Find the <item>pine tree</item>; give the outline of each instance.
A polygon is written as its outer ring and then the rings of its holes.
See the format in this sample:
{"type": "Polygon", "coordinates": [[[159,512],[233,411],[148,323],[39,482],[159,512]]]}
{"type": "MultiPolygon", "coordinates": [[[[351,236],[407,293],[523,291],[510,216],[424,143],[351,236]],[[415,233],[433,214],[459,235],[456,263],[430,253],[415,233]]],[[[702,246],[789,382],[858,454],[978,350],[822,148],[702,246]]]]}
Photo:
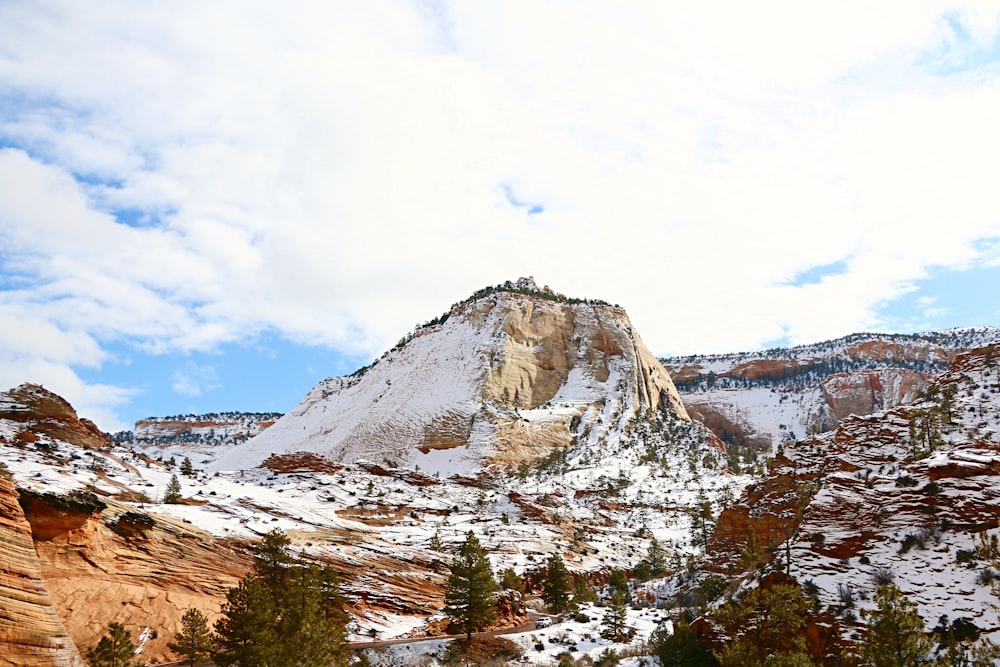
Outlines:
{"type": "Polygon", "coordinates": [[[594,590],[590,585],[585,576],[581,575],[576,577],[573,583],[573,604],[577,605],[584,602],[595,602],[597,598],[594,590]]]}
{"type": "Polygon", "coordinates": [[[215,623],[216,649],[212,655],[212,660],[223,667],[234,665],[241,667],[265,667],[271,663],[277,639],[277,615],[273,605],[272,597],[260,578],[251,573],[242,579],[237,587],[230,589],[222,609],[222,617],[215,623]]]}
{"type": "Polygon", "coordinates": [[[496,608],[495,595],[497,588],[491,567],[485,551],[473,533],[469,531],[465,541],[460,547],[452,565],[445,596],[446,604],[445,610],[448,615],[462,626],[469,640],[473,632],[480,630],[492,624],[496,617],[496,608]]]}
{"type": "Polygon", "coordinates": [[[194,472],[192,464],[189,458],[185,457],[181,464],[180,468],[180,472],[186,476],[191,476],[194,472]]]}
{"type": "Polygon", "coordinates": [[[915,605],[904,596],[895,584],[882,584],[876,590],[873,598],[877,610],[861,612],[868,622],[867,634],[859,649],[860,664],[866,667],[908,667],[922,663],[929,657],[934,645],[925,633],[923,621],[918,614],[915,605]]]}
{"type": "Polygon", "coordinates": [[[439,530],[436,530],[434,534],[431,538],[429,544],[429,549],[436,551],[443,551],[444,549],[439,530]]]}
{"type": "Polygon", "coordinates": [[[97,646],[88,648],[86,655],[87,661],[90,667],[130,667],[132,658],[134,654],[134,646],[131,639],[131,634],[121,623],[113,622],[108,625],[108,634],[101,638],[97,646]]]}
{"type": "Polygon", "coordinates": [[[651,638],[655,654],[659,660],[662,667],[707,667],[712,664],[711,654],[701,639],[691,628],[687,623],[677,622],[671,632],[664,627],[657,628],[651,638]]]}
{"type": "Polygon", "coordinates": [[[714,528],[714,518],[711,501],[708,499],[703,490],[699,490],[698,500],[695,506],[691,508],[687,512],[692,524],[692,543],[696,546],[704,548],[707,546],[709,539],[714,528]]]}
{"type": "Polygon", "coordinates": [[[289,550],[290,540],[279,530],[273,530],[265,535],[254,554],[254,570],[246,576],[237,588],[231,589],[221,619],[216,625],[218,650],[212,657],[222,667],[238,664],[242,667],[296,667],[303,665],[343,666],[349,663],[345,631],[346,617],[339,589],[339,579],[331,568],[303,562],[289,550]]]}
{"type": "Polygon", "coordinates": [[[181,498],[181,486],[176,475],[172,475],[171,479],[166,488],[163,498],[163,503],[174,504],[180,503],[181,498]]]}
{"type": "Polygon", "coordinates": [[[212,642],[207,619],[200,610],[193,608],[186,610],[181,620],[182,630],[176,634],[174,642],[168,643],[168,648],[184,657],[188,661],[190,666],[193,667],[196,661],[208,657],[212,649],[212,642]]]}
{"type": "Polygon", "coordinates": [[[286,579],[279,624],[279,641],[276,647],[278,656],[273,665],[330,665],[337,655],[338,639],[344,639],[336,633],[337,624],[328,622],[327,607],[320,581],[320,570],[316,566],[296,567],[286,579]]]}
{"type": "Polygon", "coordinates": [[[543,586],[542,599],[553,613],[560,614],[566,611],[569,605],[569,592],[572,585],[572,578],[561,557],[558,553],[553,553],[549,558],[547,564],[547,571],[543,586]]]}
{"type": "Polygon", "coordinates": [[[627,610],[625,598],[617,590],[611,598],[602,620],[602,629],[601,636],[615,642],[623,641],[627,638],[626,629],[627,610]]]}
{"type": "Polygon", "coordinates": [[[255,549],[253,559],[255,572],[261,579],[266,588],[271,592],[275,602],[280,603],[284,590],[285,580],[295,559],[289,549],[291,541],[280,529],[273,529],[264,535],[261,542],[255,549]]]}
{"type": "Polygon", "coordinates": [[[789,584],[777,584],[766,588],[758,588],[749,592],[740,604],[730,602],[715,610],[711,615],[712,619],[731,640],[714,654],[721,667],[758,667],[764,664],[791,667],[797,665],[811,665],[812,661],[806,652],[805,633],[807,615],[810,603],[798,586],[789,584]]]}
{"type": "Polygon", "coordinates": [[[517,574],[515,570],[511,568],[507,568],[500,573],[500,584],[503,589],[520,593],[524,593],[524,580],[517,574]]]}
{"type": "Polygon", "coordinates": [[[613,591],[621,595],[625,602],[631,601],[631,591],[630,593],[628,578],[624,571],[620,570],[613,570],[609,577],[608,585],[613,591]]]}
{"type": "Polygon", "coordinates": [[[649,547],[645,561],[648,566],[650,575],[655,576],[662,574],[666,572],[667,566],[665,553],[658,541],[654,538],[649,547]]]}

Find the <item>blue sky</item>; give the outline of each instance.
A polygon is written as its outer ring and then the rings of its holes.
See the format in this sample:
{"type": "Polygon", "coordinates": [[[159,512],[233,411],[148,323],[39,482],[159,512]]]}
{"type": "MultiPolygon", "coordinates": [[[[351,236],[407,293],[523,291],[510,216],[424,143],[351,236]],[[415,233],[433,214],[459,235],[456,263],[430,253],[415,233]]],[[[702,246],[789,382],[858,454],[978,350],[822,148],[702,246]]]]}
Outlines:
{"type": "Polygon", "coordinates": [[[289,410],[316,381],[365,365],[413,328],[482,287],[530,275],[560,292],[623,304],[651,350],[661,355],[750,349],[828,339],[862,330],[907,331],[1000,323],[1000,206],[995,189],[1000,180],[1000,9],[993,2],[936,0],[914,3],[705,2],[692,7],[661,3],[465,2],[305,3],[293,14],[265,2],[105,2],[96,7],[68,1],[0,3],[0,386],[41,381],[110,431],[149,415],[224,410],[289,410]]]}

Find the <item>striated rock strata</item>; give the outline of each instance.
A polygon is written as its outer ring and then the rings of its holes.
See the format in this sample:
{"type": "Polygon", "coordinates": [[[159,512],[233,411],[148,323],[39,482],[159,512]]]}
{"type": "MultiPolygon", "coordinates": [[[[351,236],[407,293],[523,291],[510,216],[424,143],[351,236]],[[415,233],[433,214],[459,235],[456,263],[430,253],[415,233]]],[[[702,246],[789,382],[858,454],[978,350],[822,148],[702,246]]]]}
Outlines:
{"type": "Polygon", "coordinates": [[[959,355],[949,369],[928,386],[924,399],[867,416],[847,416],[835,431],[790,444],[771,463],[769,475],[759,483],[747,487],[738,503],[723,510],[707,547],[704,569],[731,576],[766,565],[789,573],[800,582],[811,582],[817,604],[856,623],[849,611],[855,600],[869,600],[878,581],[891,580],[916,604],[923,619],[930,624],[943,616],[968,622],[985,631],[994,631],[1000,623],[992,590],[977,580],[976,540],[995,533],[1000,515],[1000,370],[991,346],[959,355]]]}
{"type": "Polygon", "coordinates": [[[34,442],[41,433],[53,439],[75,444],[80,446],[97,448],[106,447],[111,444],[110,438],[105,434],[89,419],[79,418],[76,412],[66,400],[36,384],[25,383],[0,395],[0,419],[9,420],[22,426],[16,438],[24,442],[34,442]]]}
{"type": "Polygon", "coordinates": [[[82,667],[83,662],[66,628],[54,609],[31,538],[31,529],[21,510],[13,483],[0,475],[0,667],[82,667]]]}
{"type": "Polygon", "coordinates": [[[180,628],[180,619],[187,608],[199,608],[214,622],[229,587],[234,586],[249,567],[247,545],[222,541],[184,522],[161,516],[154,518],[131,510],[110,499],[103,501],[90,494],[76,494],[66,497],[50,494],[22,493],[21,502],[34,539],[34,547],[54,606],[76,644],[82,647],[96,644],[111,621],[121,622],[132,634],[133,641],[142,647],[141,659],[148,662],[174,659],[166,645],[180,628]]]}

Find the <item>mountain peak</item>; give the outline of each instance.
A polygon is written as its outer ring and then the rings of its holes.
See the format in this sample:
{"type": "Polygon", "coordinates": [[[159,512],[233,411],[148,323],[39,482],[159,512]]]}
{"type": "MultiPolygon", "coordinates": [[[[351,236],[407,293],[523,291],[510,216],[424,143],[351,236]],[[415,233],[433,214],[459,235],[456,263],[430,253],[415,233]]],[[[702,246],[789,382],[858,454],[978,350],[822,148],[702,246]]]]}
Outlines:
{"type": "Polygon", "coordinates": [[[346,463],[362,459],[393,464],[417,464],[424,470],[465,471],[496,464],[511,466],[549,455],[553,449],[583,440],[606,439],[624,431],[629,420],[661,410],[688,418],[666,370],[644,345],[622,309],[601,302],[568,298],[538,285],[531,277],[482,290],[407,336],[372,365],[348,378],[332,378],[315,387],[289,415],[218,462],[219,467],[253,467],[273,452],[314,451],[346,463]]]}

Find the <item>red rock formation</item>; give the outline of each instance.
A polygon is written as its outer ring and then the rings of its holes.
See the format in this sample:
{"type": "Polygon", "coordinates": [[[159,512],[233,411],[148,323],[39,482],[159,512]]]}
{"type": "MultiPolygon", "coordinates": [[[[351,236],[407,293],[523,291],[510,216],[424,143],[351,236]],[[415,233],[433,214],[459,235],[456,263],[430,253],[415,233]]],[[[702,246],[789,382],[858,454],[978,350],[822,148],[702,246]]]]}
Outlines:
{"type": "Polygon", "coordinates": [[[152,522],[124,515],[128,508],[108,499],[106,503],[86,493],[68,497],[24,493],[21,499],[31,531],[41,570],[55,608],[78,647],[95,645],[113,620],[126,626],[136,643],[144,628],[156,629],[157,635],[146,644],[140,658],[150,663],[174,658],[166,646],[180,628],[180,618],[188,607],[200,608],[214,623],[226,593],[250,567],[247,545],[219,540],[186,523],[166,517],[148,517],[152,522]]]}
{"type": "Polygon", "coordinates": [[[929,375],[903,369],[886,369],[875,371],[864,371],[831,375],[821,382],[823,398],[838,422],[851,415],[867,415],[878,411],[912,402],[928,385],[930,380],[929,375]]]}
{"type": "Polygon", "coordinates": [[[758,433],[752,425],[732,418],[726,411],[719,409],[710,402],[698,402],[687,400],[685,404],[689,415],[692,419],[706,426],[713,434],[724,442],[733,443],[741,447],[749,447],[757,449],[770,448],[771,438],[758,433]]]}
{"type": "Polygon", "coordinates": [[[8,401],[0,412],[0,419],[6,419],[24,424],[24,430],[33,434],[44,434],[54,439],[85,447],[102,448],[110,445],[111,441],[91,420],[79,418],[76,412],[66,400],[38,385],[27,383],[7,392],[8,401]]]}
{"type": "MultiPolygon", "coordinates": [[[[996,365],[988,348],[962,354],[927,390],[928,399],[871,415],[846,417],[836,431],[786,445],[783,456],[773,460],[768,478],[747,488],[738,504],[723,511],[706,552],[704,569],[731,575],[747,569],[748,536],[755,535],[759,544],[758,555],[780,569],[787,568],[802,581],[825,579],[826,588],[820,586],[816,596],[831,609],[844,608],[837,583],[847,582],[871,592],[873,571],[894,572],[898,583],[920,603],[933,610],[970,596],[974,575],[965,568],[942,569],[934,560],[933,553],[973,549],[973,535],[998,526],[1000,508],[994,500],[1000,492],[1000,425],[996,417],[1000,396],[996,365]]],[[[995,627],[998,619],[990,604],[965,606],[963,612],[982,627],[995,627]]],[[[922,608],[925,620],[933,621],[922,608]]]]}
{"type": "Polygon", "coordinates": [[[66,628],[54,609],[31,538],[31,529],[17,501],[17,493],[12,482],[0,475],[0,667],[82,667],[83,662],[66,628]]]}

